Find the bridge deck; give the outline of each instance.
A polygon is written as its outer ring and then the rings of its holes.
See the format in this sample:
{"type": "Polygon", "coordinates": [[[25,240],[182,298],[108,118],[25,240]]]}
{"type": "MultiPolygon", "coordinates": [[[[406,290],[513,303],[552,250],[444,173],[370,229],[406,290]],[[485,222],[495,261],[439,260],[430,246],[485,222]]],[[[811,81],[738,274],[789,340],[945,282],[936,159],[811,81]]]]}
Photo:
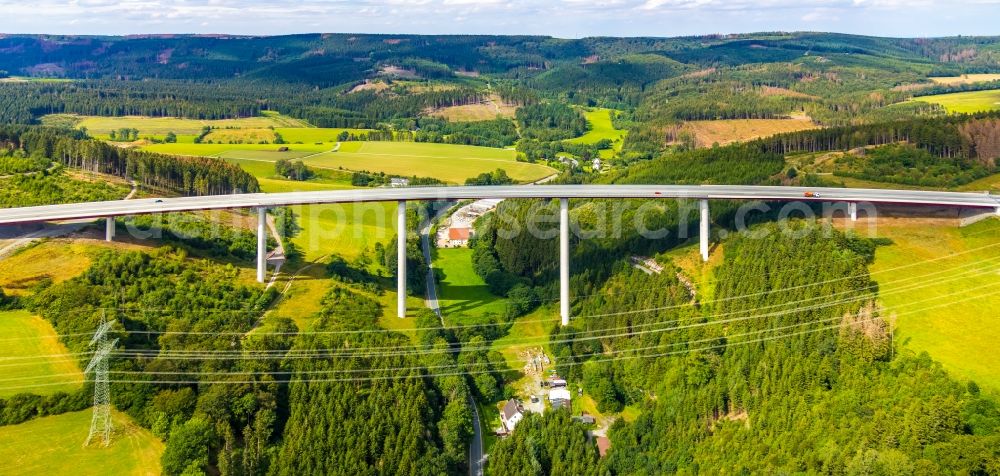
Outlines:
{"type": "Polygon", "coordinates": [[[982,193],[873,189],[815,188],[768,186],[704,185],[554,185],[550,186],[478,186],[391,188],[305,192],[241,194],[209,196],[109,201],[0,209],[0,225],[22,223],[199,210],[238,208],[267,208],[291,205],[412,200],[454,200],[496,198],[646,198],[726,199],[741,200],[862,202],[1000,209],[1000,197],[982,193]],[[806,192],[811,192],[815,196],[805,197],[806,192]]]}

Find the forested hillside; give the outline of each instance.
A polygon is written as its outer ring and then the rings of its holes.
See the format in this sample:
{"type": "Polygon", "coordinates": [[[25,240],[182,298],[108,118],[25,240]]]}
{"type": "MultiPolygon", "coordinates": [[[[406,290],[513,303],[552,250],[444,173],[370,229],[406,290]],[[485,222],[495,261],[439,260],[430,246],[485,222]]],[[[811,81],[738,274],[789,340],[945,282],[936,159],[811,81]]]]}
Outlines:
{"type": "MultiPolygon", "coordinates": [[[[917,292],[934,278],[902,271],[876,279],[868,268],[891,241],[838,231],[827,222],[778,220],[777,210],[739,215],[740,201],[711,201],[711,261],[696,258],[698,200],[570,200],[571,324],[559,328],[558,201],[512,198],[463,217],[465,203],[409,203],[406,230],[396,230],[393,204],[312,205],[269,210],[267,280],[254,282],[257,235],[242,211],[213,216],[199,212],[117,218],[112,224],[145,232],[105,243],[103,223],[13,253],[18,238],[0,243],[11,259],[0,289],[0,324],[25,327],[29,316],[55,350],[15,359],[55,357],[84,369],[95,351],[89,339],[103,318],[112,321],[112,407],[166,445],[156,455],[166,475],[467,475],[474,442],[483,443],[489,475],[832,474],[1000,474],[1000,408],[995,391],[956,377],[894,335],[896,316],[880,308],[883,284],[905,279],[917,292]],[[406,318],[395,316],[396,233],[406,233],[406,318]],[[560,410],[546,398],[560,376],[573,400],[560,410]],[[512,398],[529,409],[515,428],[499,414],[512,398]],[[441,313],[425,309],[437,297],[441,313]]],[[[1000,83],[975,74],[1000,72],[1000,37],[904,39],[803,32],[769,32],[673,38],[555,38],[539,36],[318,34],[265,37],[225,35],[72,36],[0,35],[0,119],[0,207],[120,199],[133,190],[150,197],[357,189],[362,187],[525,184],[710,184],[998,189],[1000,113],[989,95],[962,114],[924,97],[948,93],[993,93],[1000,83]]],[[[51,376],[0,377],[23,392],[0,400],[0,426],[86,409],[93,401],[93,376],[68,392],[45,393],[32,384],[51,376]]],[[[940,296],[918,297],[925,310],[950,304],[940,296]]],[[[978,298],[981,290],[955,287],[956,300],[978,298]]]]}
{"type": "Polygon", "coordinates": [[[112,146],[103,142],[86,138],[81,133],[49,128],[15,127],[0,128],[0,144],[3,155],[20,155],[52,160],[67,166],[88,171],[117,176],[129,180],[135,180],[146,186],[168,190],[186,195],[209,195],[260,191],[255,178],[238,167],[224,162],[197,157],[177,157],[112,146]]]}
{"type": "MultiPolygon", "coordinates": [[[[70,113],[108,116],[139,115],[212,119],[258,116],[262,111],[278,111],[322,127],[376,128],[395,121],[395,129],[414,132],[422,128],[397,121],[415,119],[436,108],[482,103],[492,95],[516,107],[547,102],[543,116],[529,109],[521,113],[522,136],[547,141],[581,134],[581,123],[556,109],[565,104],[608,107],[624,111],[622,122],[629,130],[623,158],[649,158],[665,150],[675,139],[671,131],[685,121],[731,119],[780,119],[802,115],[823,126],[855,125],[945,113],[941,106],[906,99],[943,92],[994,89],[997,82],[936,84],[929,77],[1000,71],[1000,50],[996,37],[893,39],[820,33],[767,33],[683,38],[587,38],[576,40],[521,36],[305,35],[270,37],[205,36],[89,37],[10,35],[0,39],[0,69],[28,77],[71,78],[69,82],[9,82],[0,85],[0,123],[29,123],[48,113],[70,113]],[[545,127],[535,119],[527,125],[528,116],[547,117],[545,127]],[[381,81],[388,87],[370,88],[371,81],[381,81]],[[83,53],[90,61],[72,60],[83,53]]],[[[511,139],[456,139],[458,143],[510,146],[511,139]]]]}
{"type": "Polygon", "coordinates": [[[605,408],[636,403],[644,405],[644,413],[633,423],[617,423],[612,429],[613,446],[606,462],[611,474],[651,474],[696,471],[714,473],[762,472],[873,473],[992,473],[1000,469],[1000,408],[994,400],[981,396],[975,386],[953,381],[925,355],[891,352],[887,320],[875,303],[877,296],[865,271],[875,244],[836,233],[830,238],[814,223],[792,224],[801,233],[793,240],[771,224],[763,228],[765,239],[739,239],[726,243],[724,262],[718,270],[714,304],[692,315],[690,307],[670,306],[687,300],[682,287],[674,283],[672,299],[637,290],[657,287],[656,278],[635,271],[610,281],[603,290],[616,298],[590,298],[581,308],[581,321],[552,337],[554,345],[568,338],[558,351],[577,367],[566,373],[581,382],[605,408]],[[592,333],[611,334],[607,329],[619,329],[616,335],[593,341],[592,333]],[[654,312],[632,312],[644,308],[659,308],[654,312]]]}

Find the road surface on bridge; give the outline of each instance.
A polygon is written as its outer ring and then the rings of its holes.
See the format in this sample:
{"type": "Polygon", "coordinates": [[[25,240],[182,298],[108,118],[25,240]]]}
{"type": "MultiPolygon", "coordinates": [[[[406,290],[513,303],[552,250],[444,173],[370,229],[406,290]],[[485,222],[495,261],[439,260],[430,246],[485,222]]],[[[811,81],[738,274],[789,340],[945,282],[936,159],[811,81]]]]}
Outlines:
{"type": "Polygon", "coordinates": [[[389,188],[303,192],[242,194],[94,202],[0,209],[0,224],[8,224],[199,210],[238,208],[268,208],[292,205],[411,200],[457,200],[491,198],[680,198],[693,199],[842,202],[865,202],[877,204],[927,205],[1000,209],[1000,197],[984,193],[874,189],[784,187],[778,186],[694,185],[549,185],[545,186],[472,186],[389,188]]]}

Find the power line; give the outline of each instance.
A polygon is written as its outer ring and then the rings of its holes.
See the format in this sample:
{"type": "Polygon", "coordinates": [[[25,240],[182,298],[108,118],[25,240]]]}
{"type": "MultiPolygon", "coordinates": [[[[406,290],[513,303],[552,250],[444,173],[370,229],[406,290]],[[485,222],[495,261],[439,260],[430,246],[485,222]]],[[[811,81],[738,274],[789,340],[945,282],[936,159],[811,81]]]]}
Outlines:
{"type": "MultiPolygon", "coordinates": [[[[373,377],[360,377],[336,379],[317,379],[277,380],[272,383],[313,382],[340,382],[397,379],[418,377],[425,378],[470,375],[495,372],[487,369],[487,371],[469,371],[449,373],[439,373],[425,374],[416,376],[396,375],[373,377]]],[[[190,380],[129,380],[118,379],[109,381],[113,383],[172,384],[248,384],[269,383],[273,382],[224,380],[220,381],[190,380]]],[[[762,342],[782,337],[786,337],[853,325],[863,321],[854,321],[850,323],[841,324],[783,336],[774,336],[762,339],[734,342],[708,348],[723,348],[729,345],[747,344],[757,342],[762,342]]],[[[697,341],[632,349],[624,349],[620,351],[610,351],[607,353],[621,353],[660,348],[700,342],[714,342],[725,336],[719,336],[714,338],[697,341]]],[[[421,370],[429,367],[363,369],[367,371],[391,372],[410,370],[421,370]]],[[[63,385],[64,382],[50,384],[35,384],[12,387],[4,387],[3,390],[10,390],[58,385],[63,385]]],[[[212,373],[191,372],[182,374],[191,375],[215,375],[212,373]]],[[[627,358],[655,357],[659,355],[636,355],[627,358]]],[[[605,359],[591,360],[587,362],[600,362],[620,359],[605,359]]],[[[606,353],[580,354],[580,356],[606,355],[606,353]]],[[[584,362],[569,362],[563,365],[579,365],[584,362]]],[[[253,375],[270,375],[270,372],[258,372],[253,375]]],[[[57,374],[48,377],[76,375],[78,374],[57,374]]],[[[456,368],[459,364],[437,367],[456,368]]],[[[756,333],[765,333],[775,329],[767,329],[756,333]]],[[[809,325],[815,322],[809,322],[795,326],[809,325]]],[[[696,348],[692,350],[703,350],[706,348],[696,348]]],[[[842,316],[830,319],[842,319],[842,316]]],[[[144,373],[137,371],[133,373],[144,373]]]]}
{"type": "MultiPolygon", "coordinates": [[[[491,350],[492,346],[477,348],[461,347],[456,342],[450,349],[413,347],[408,350],[397,350],[390,352],[371,352],[380,349],[400,349],[400,346],[382,347],[368,347],[356,352],[345,352],[341,349],[300,349],[257,351],[168,350],[162,349],[152,349],[148,351],[139,349],[115,351],[116,355],[128,357],[145,357],[163,360],[231,360],[262,359],[329,358],[339,357],[346,358],[364,358],[387,357],[439,353],[456,353],[460,351],[491,350]]],[[[596,329],[567,335],[586,334],[625,329],[629,332],[618,334],[607,334],[554,341],[542,339],[521,344],[564,343],[603,339],[615,337],[625,337],[731,323],[821,309],[841,304],[868,300],[871,296],[861,296],[804,307],[783,310],[765,314],[758,314],[721,320],[716,320],[667,328],[634,331],[635,328],[649,326],[639,324],[625,327],[596,329]]],[[[690,321],[743,313],[744,311],[726,313],[662,322],[647,323],[653,325],[690,321]]],[[[893,293],[902,292],[942,283],[948,281],[938,281],[933,283],[912,285],[907,288],[896,289],[893,293]]],[[[937,299],[937,297],[904,304],[907,306],[937,299]]],[[[33,365],[32,361],[27,363],[0,365],[0,367],[10,366],[33,365]]],[[[772,306],[750,310],[744,312],[758,311],[772,306]]],[[[961,294],[962,290],[947,295],[961,294]]],[[[989,274],[992,270],[978,272],[989,274]]],[[[961,278],[953,276],[950,281],[961,278]]]]}
{"type": "MultiPolygon", "coordinates": [[[[221,380],[210,381],[202,380],[110,380],[114,383],[161,384],[169,385],[200,384],[244,384],[308,382],[312,383],[335,382],[357,382],[421,377],[425,378],[470,375],[486,373],[492,373],[492,371],[467,371],[460,372],[429,374],[414,376],[396,375],[331,379],[319,379],[275,380],[270,382],[221,380]]],[[[848,322],[820,328],[780,335],[691,349],[655,354],[624,356],[612,358],[572,362],[561,364],[568,366],[581,365],[587,362],[606,362],[639,358],[653,358],[707,350],[717,349],[763,342],[828,330],[854,326],[860,323],[880,321],[880,316],[865,320],[848,322]]],[[[949,306],[959,302],[1000,294],[1000,290],[991,293],[945,302],[938,305],[903,313],[903,315],[949,306]]],[[[717,336],[713,338],[632,349],[624,349],[620,352],[634,352],[640,350],[658,349],[665,346],[688,345],[695,343],[716,341],[727,336],[717,336]]],[[[841,316],[752,332],[745,334],[763,333],[844,318],[841,316]]],[[[15,390],[65,384],[61,382],[57,383],[35,384],[4,388],[4,390],[15,390]]],[[[609,351],[600,353],[582,354],[580,356],[606,355],[617,351],[609,351]]],[[[371,371],[411,370],[406,368],[399,369],[372,369],[371,371]]],[[[214,375],[209,373],[192,372],[188,375],[214,375]]],[[[414,367],[412,370],[420,370],[429,367],[414,367]]],[[[261,372],[257,375],[270,375],[266,372],[261,372]]],[[[437,366],[442,367],[453,368],[456,366],[437,366]]]]}
{"type": "MultiPolygon", "coordinates": [[[[791,302],[757,308],[746,311],[742,310],[706,316],[699,316],[688,318],[609,328],[603,328],[563,334],[565,336],[597,333],[601,332],[627,330],[625,333],[566,339],[556,341],[534,340],[513,342],[513,344],[559,343],[585,341],[613,337],[628,336],[714,325],[778,316],[826,308],[838,305],[869,300],[873,296],[859,296],[802,307],[762,314],[747,315],[743,317],[711,321],[662,329],[633,330],[640,328],[735,315],[776,307],[781,307],[797,303],[791,302]]],[[[325,352],[323,357],[360,357],[391,356],[433,353],[444,353],[475,350],[491,350],[492,346],[477,348],[460,347],[462,343],[447,343],[444,350],[439,347],[414,348],[408,351],[398,350],[387,352],[368,352],[373,350],[400,349],[399,345],[393,346],[365,347],[363,352],[346,352],[341,349],[302,349],[298,352],[282,350],[248,351],[253,355],[260,356],[270,354],[281,355],[294,358],[298,354],[325,352]]],[[[244,351],[180,350],[175,351],[152,349],[148,351],[118,352],[122,355],[148,356],[157,358],[183,360],[187,357],[194,361],[200,356],[217,356],[217,360],[225,360],[231,357],[240,358],[248,353],[244,351]]],[[[963,276],[956,276],[948,280],[926,283],[920,283],[892,291],[889,295],[966,278],[963,276]]],[[[828,299],[831,295],[825,295],[798,301],[805,302],[820,299],[828,299]]],[[[994,272],[995,268],[984,270],[977,270],[974,274],[988,274],[994,272]]],[[[933,299],[907,303],[908,306],[933,299]]],[[[850,290],[845,293],[854,293],[860,290],[850,290]]],[[[962,274],[974,273],[970,271],[962,274]]],[[[989,286],[1000,285],[995,283],[989,286]]]]}
{"type": "MultiPolygon", "coordinates": [[[[948,259],[1000,245],[1000,242],[967,250],[950,255],[914,262],[891,268],[803,284],[795,286],[724,298],[712,301],[713,304],[734,300],[743,299],[826,284],[890,272],[948,259]]],[[[129,334],[138,334],[159,335],[163,334],[192,335],[231,335],[244,336],[249,334],[256,335],[287,335],[334,334],[394,333],[400,331],[389,329],[364,329],[358,330],[279,332],[221,332],[126,330],[129,334]]],[[[188,312],[183,309],[168,309],[132,308],[122,307],[120,308],[97,308],[90,310],[63,311],[60,315],[71,315],[96,312],[100,310],[128,312],[188,312]]],[[[498,322],[449,326],[444,329],[457,329],[504,326],[511,322],[498,322]]],[[[252,309],[215,309],[192,311],[199,313],[235,313],[252,312],[252,309]]],[[[552,322],[558,318],[549,319],[526,320],[516,321],[520,324],[552,322]]],[[[687,307],[691,305],[686,303],[670,306],[654,308],[658,310],[687,307]]],[[[619,293],[596,293],[589,296],[601,294],[608,295],[619,295],[637,292],[633,290],[619,293]]],[[[89,335],[89,333],[69,333],[57,335],[59,337],[89,335]]],[[[2,338],[0,341],[34,339],[35,337],[2,338]]],[[[437,330],[441,327],[412,328],[410,331],[437,330]]],[[[976,262],[950,269],[960,269],[967,266],[980,264],[983,262],[976,262]]],[[[999,256],[982,261],[984,262],[996,260],[999,256]]],[[[576,316],[580,317],[595,317],[593,316],[576,316]]]]}
{"type": "MultiPolygon", "coordinates": [[[[111,380],[110,383],[135,384],[182,385],[215,384],[272,384],[355,382],[394,380],[412,378],[427,378],[474,375],[495,372],[493,371],[467,371],[459,372],[413,375],[392,375],[329,379],[293,379],[268,381],[246,380],[137,380],[120,379],[111,380]]],[[[700,351],[711,350],[765,342],[857,325],[859,323],[877,321],[881,318],[873,318],[787,334],[748,340],[662,353],[624,356],[602,359],[568,362],[561,365],[575,366],[593,362],[599,363],[634,359],[639,358],[653,358],[684,354],[700,351]]],[[[4,390],[12,390],[43,387],[65,384],[61,383],[34,384],[14,387],[5,387],[4,390]]],[[[621,352],[657,348],[662,346],[634,349],[626,349],[621,352]]],[[[394,369],[376,369],[373,371],[389,371],[394,369]]],[[[724,336],[720,336],[709,340],[715,341],[724,336]]],[[[585,355],[605,355],[603,354],[581,354],[585,355]]],[[[257,375],[270,375],[263,372],[257,375]]]]}
{"type": "MultiPolygon", "coordinates": [[[[245,355],[221,358],[217,357],[206,358],[193,355],[182,357],[167,357],[156,355],[150,355],[150,357],[171,360],[242,360],[249,361],[272,360],[286,360],[294,358],[325,358],[329,356],[313,352],[308,354],[263,356],[255,355],[245,355]]],[[[906,313],[918,312],[928,309],[932,309],[956,303],[1000,293],[998,291],[983,295],[949,302],[944,304],[906,313]]],[[[28,377],[0,380],[0,381],[29,380],[47,377],[43,376],[35,378],[28,377]]],[[[352,355],[347,357],[356,358],[368,358],[380,356],[379,355],[352,355]]],[[[706,325],[718,324],[720,322],[708,322],[685,327],[699,327],[706,325]]],[[[663,332],[669,330],[679,330],[677,328],[660,330],[644,331],[637,334],[657,332],[663,332]]],[[[807,322],[803,324],[829,321],[840,317],[829,318],[807,322]]],[[[912,302],[905,305],[912,305],[931,300],[935,300],[939,298],[931,298],[923,301],[912,302]]],[[[199,372],[181,372],[187,375],[195,375],[199,372]]],[[[606,338],[615,336],[600,336],[596,338],[606,338]]],[[[623,337],[631,337],[632,335],[626,333],[623,337]]],[[[77,374],[66,374],[66,376],[74,376],[77,374]]],[[[429,367],[423,366],[418,368],[425,369],[429,367]]],[[[959,294],[960,292],[948,294],[950,295],[959,294]]],[[[430,353],[425,351],[415,353],[430,353]]],[[[441,367],[452,367],[450,365],[441,367]]]]}

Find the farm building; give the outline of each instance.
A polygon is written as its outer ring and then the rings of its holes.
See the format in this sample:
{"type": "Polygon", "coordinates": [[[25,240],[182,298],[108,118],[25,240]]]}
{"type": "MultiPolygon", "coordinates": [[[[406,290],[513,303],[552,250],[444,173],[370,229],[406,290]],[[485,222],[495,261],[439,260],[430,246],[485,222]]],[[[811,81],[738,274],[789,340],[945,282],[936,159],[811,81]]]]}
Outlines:
{"type": "Polygon", "coordinates": [[[467,227],[453,227],[448,229],[448,236],[450,244],[454,246],[463,246],[467,245],[471,235],[471,229],[467,227]]]}
{"type": "Polygon", "coordinates": [[[553,409],[561,408],[570,404],[571,396],[569,390],[564,387],[560,387],[554,388],[549,392],[549,400],[553,409]]]}
{"type": "Polygon", "coordinates": [[[480,199],[459,208],[438,228],[437,237],[437,246],[441,248],[462,247],[468,244],[469,236],[463,236],[461,231],[452,231],[458,229],[467,229],[471,236],[471,230],[473,225],[478,218],[492,210],[503,200],[501,199],[480,199]],[[456,238],[451,237],[454,232],[456,238]]]}
{"type": "Polygon", "coordinates": [[[594,424],[596,420],[593,416],[586,413],[583,413],[581,416],[577,417],[573,417],[573,419],[581,423],[591,425],[589,424],[594,424]]]}
{"type": "Polygon", "coordinates": [[[409,179],[394,177],[390,179],[390,186],[394,188],[401,187],[408,187],[410,182],[409,179]]]}
{"type": "Polygon", "coordinates": [[[610,440],[605,436],[596,436],[596,442],[598,449],[600,457],[604,457],[607,453],[610,448],[611,444],[610,440]]]}
{"type": "Polygon", "coordinates": [[[501,412],[501,421],[507,432],[511,432],[523,417],[523,413],[519,404],[515,399],[510,399],[505,404],[501,412]]]}

